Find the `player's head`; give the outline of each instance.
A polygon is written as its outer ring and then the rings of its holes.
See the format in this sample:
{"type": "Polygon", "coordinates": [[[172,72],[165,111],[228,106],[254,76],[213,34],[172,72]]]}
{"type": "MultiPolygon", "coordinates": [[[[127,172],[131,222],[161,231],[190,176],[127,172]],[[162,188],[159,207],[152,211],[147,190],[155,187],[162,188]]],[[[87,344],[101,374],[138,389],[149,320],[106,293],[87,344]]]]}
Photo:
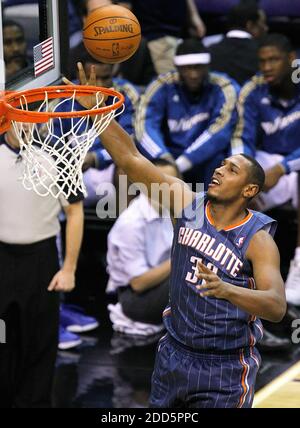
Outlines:
{"type": "Polygon", "coordinates": [[[241,0],[240,3],[233,7],[230,11],[228,15],[228,26],[230,30],[241,30],[246,31],[251,34],[255,38],[261,38],[267,33],[268,29],[265,12],[259,8],[257,1],[253,0],[241,0]]]}
{"type": "Polygon", "coordinates": [[[14,71],[19,71],[27,65],[26,48],[26,43],[24,31],[21,25],[16,22],[11,20],[8,20],[3,22],[3,40],[4,58],[5,64],[9,68],[13,62],[15,65],[14,71]]]}
{"type": "Polygon", "coordinates": [[[180,80],[188,91],[193,94],[196,94],[200,92],[204,81],[207,77],[211,60],[209,53],[200,40],[191,38],[183,41],[178,45],[174,61],[180,76],[180,80]]]}
{"type": "Polygon", "coordinates": [[[286,36],[274,33],[266,36],[261,42],[259,48],[259,60],[260,70],[264,76],[267,83],[271,86],[279,86],[287,79],[291,79],[291,74],[293,70],[292,65],[297,56],[295,50],[294,50],[290,41],[286,36]]]}
{"type": "Polygon", "coordinates": [[[77,63],[80,62],[82,63],[85,70],[87,77],[90,73],[91,64],[95,66],[97,79],[97,85],[108,88],[113,86],[112,80],[114,73],[114,65],[110,64],[102,63],[93,58],[84,47],[82,44],[82,48],[78,49],[76,53],[76,57],[72,58],[72,71],[78,71],[77,67],[77,63]]]}
{"type": "Polygon", "coordinates": [[[228,158],[223,161],[220,167],[215,170],[212,180],[207,193],[209,199],[217,203],[231,203],[240,200],[247,205],[263,188],[265,181],[265,174],[263,169],[259,163],[253,158],[243,154],[239,154],[228,158]]]}

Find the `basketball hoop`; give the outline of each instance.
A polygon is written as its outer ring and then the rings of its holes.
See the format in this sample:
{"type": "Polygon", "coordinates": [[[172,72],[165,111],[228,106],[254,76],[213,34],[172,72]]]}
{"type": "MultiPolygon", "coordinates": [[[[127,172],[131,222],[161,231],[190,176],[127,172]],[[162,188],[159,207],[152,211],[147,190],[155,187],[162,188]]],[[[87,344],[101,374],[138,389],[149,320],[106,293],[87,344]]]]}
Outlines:
{"type": "Polygon", "coordinates": [[[112,120],[124,111],[124,96],[113,89],[91,86],[69,85],[67,86],[55,86],[23,91],[5,93],[0,100],[0,119],[2,115],[0,126],[0,135],[12,127],[20,144],[20,151],[24,164],[24,170],[22,180],[24,187],[29,190],[33,190],[42,197],[50,194],[56,198],[62,195],[68,199],[71,195],[86,194],[83,178],[82,168],[86,155],[96,139],[107,127],[112,120]],[[88,110],[75,110],[78,106],[76,98],[92,96],[94,106],[88,110]],[[33,104],[37,102],[40,104],[36,110],[33,104]],[[109,105],[103,106],[104,101],[109,105]]]}

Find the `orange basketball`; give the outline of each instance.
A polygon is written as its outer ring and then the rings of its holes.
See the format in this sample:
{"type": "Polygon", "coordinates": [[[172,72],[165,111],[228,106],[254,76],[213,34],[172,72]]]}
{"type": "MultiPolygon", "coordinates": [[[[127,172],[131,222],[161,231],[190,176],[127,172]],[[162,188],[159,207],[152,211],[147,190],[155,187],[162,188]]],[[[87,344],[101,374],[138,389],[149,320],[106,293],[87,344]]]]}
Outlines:
{"type": "Polygon", "coordinates": [[[98,61],[111,64],[123,62],[129,58],[135,53],[139,46],[141,38],[141,27],[135,15],[127,8],[116,5],[107,5],[94,10],[87,18],[83,32],[83,38],[84,44],[89,53],[98,61]]]}

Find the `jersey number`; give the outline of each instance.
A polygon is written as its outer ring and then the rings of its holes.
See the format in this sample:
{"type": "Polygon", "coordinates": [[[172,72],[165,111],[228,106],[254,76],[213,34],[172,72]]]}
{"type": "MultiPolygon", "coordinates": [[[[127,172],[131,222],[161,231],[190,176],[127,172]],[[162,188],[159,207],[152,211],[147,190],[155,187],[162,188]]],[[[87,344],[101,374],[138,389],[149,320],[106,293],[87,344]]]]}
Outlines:
{"type": "MultiPolygon", "coordinates": [[[[198,273],[197,264],[199,260],[202,264],[204,259],[193,256],[190,258],[190,262],[192,263],[191,270],[192,268],[192,272],[187,272],[187,274],[185,280],[190,283],[193,284],[197,284],[199,281],[198,277],[195,275],[198,273]]],[[[207,268],[211,270],[216,274],[218,273],[218,268],[211,263],[206,264],[207,268]]],[[[204,284],[205,282],[203,279],[202,283],[204,284]]]]}

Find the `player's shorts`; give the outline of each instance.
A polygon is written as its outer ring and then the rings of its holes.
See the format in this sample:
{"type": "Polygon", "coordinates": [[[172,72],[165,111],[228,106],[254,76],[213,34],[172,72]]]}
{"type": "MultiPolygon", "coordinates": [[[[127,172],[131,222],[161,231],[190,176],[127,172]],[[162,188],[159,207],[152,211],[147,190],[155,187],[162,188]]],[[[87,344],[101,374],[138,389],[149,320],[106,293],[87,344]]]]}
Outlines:
{"type": "MultiPolygon", "coordinates": [[[[298,205],[298,174],[294,172],[289,173],[280,178],[279,182],[269,192],[260,194],[259,197],[260,200],[259,209],[264,212],[268,210],[284,204],[291,201],[293,207],[296,209],[298,205]]],[[[257,151],[256,156],[257,161],[261,164],[265,171],[269,169],[282,161],[284,158],[283,156],[276,154],[272,154],[262,151],[257,151]]]]}
{"type": "Polygon", "coordinates": [[[167,334],[159,342],[154,371],[152,378],[152,388],[150,402],[151,408],[251,408],[253,402],[256,378],[261,360],[260,355],[256,348],[251,348],[235,351],[230,354],[202,353],[189,350],[177,342],[167,334]]]}

